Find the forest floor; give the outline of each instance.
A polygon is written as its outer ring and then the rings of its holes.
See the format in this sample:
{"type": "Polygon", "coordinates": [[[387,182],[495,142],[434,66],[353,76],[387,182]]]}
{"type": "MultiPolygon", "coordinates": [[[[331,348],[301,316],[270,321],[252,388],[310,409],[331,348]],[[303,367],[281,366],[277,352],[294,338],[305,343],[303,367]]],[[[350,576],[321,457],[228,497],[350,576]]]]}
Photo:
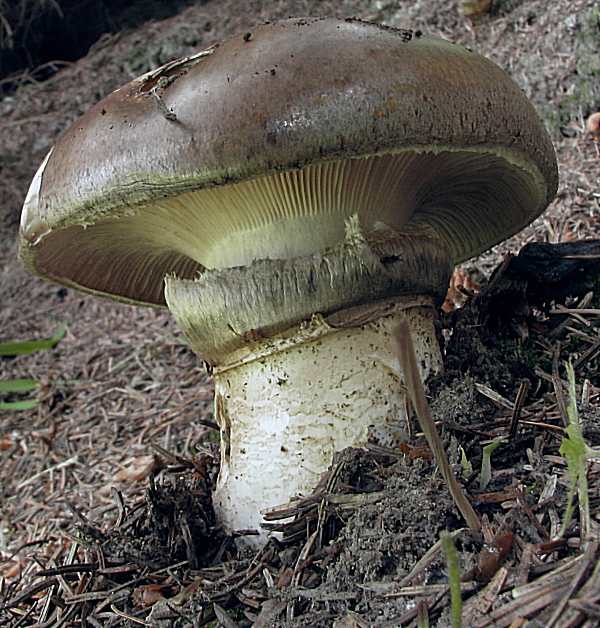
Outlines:
{"type": "Polygon", "coordinates": [[[35,72],[24,72],[0,103],[0,343],[50,339],[63,322],[67,334],[50,350],[0,358],[0,382],[31,377],[40,383],[29,396],[4,393],[0,403],[32,399],[38,403],[27,411],[0,411],[0,625],[17,626],[450,626],[447,564],[438,539],[442,530],[450,530],[457,548],[462,577],[463,626],[600,626],[600,470],[593,460],[587,464],[590,506],[575,511],[562,531],[572,477],[561,445],[567,437],[569,390],[563,362],[571,359],[583,434],[591,446],[600,447],[600,275],[596,239],[600,222],[600,151],[585,128],[586,117],[600,109],[600,11],[592,0],[540,0],[493,1],[491,13],[475,22],[465,17],[457,1],[419,0],[415,2],[286,0],[208,0],[164,21],[101,38],[85,58],[66,66],[45,82],[35,82],[35,72]],[[237,548],[233,538],[221,534],[211,515],[210,492],[218,463],[218,432],[213,428],[212,384],[168,312],[121,305],[50,285],[23,272],[16,251],[19,211],[31,178],[48,149],[79,115],[112,90],[159,64],[190,54],[262,22],[289,16],[353,16],[402,28],[418,29],[479,51],[503,67],[528,95],[545,121],[555,145],[561,176],[558,196],[542,217],[512,239],[463,266],[469,280],[480,286],[480,296],[470,296],[463,308],[440,314],[445,339],[445,374],[428,383],[431,407],[457,474],[461,476],[477,515],[483,520],[483,539],[469,533],[437,472],[426,443],[419,433],[399,450],[346,451],[335,460],[334,471],[317,491],[292,509],[298,520],[258,554],[237,548]],[[549,280],[540,269],[540,250],[565,271],[559,281],[549,280]],[[500,442],[491,459],[491,478],[481,482],[483,446],[500,442]],[[516,256],[527,243],[564,243],[550,251],[535,249],[539,257],[516,256]],[[489,282],[494,269],[508,262],[489,282]]]}

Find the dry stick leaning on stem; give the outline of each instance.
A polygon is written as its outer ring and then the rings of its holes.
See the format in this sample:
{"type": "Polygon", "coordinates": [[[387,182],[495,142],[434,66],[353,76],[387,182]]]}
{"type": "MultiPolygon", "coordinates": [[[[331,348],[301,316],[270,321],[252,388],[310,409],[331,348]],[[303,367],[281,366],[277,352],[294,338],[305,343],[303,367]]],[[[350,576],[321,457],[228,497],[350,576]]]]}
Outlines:
{"type": "Polygon", "coordinates": [[[400,365],[403,371],[408,395],[414,407],[421,426],[437,464],[455,502],[471,530],[478,533],[481,529],[480,520],[467,499],[452,470],[434,423],[419,372],[412,340],[411,331],[407,319],[402,313],[396,317],[397,323],[393,328],[393,332],[397,347],[400,365]]]}

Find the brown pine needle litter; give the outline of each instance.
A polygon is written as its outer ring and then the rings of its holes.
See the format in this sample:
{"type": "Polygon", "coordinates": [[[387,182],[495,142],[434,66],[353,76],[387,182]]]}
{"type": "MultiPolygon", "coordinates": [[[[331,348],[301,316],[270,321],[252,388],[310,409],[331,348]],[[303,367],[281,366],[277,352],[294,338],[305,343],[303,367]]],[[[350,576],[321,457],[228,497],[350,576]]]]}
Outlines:
{"type": "MultiPolygon", "coordinates": [[[[551,12],[542,0],[492,2],[491,11],[475,23],[464,17],[457,3],[422,0],[404,5],[363,1],[271,3],[212,0],[173,18],[101,40],[85,59],[67,66],[46,83],[36,83],[32,72],[16,81],[22,88],[0,103],[0,149],[4,176],[0,186],[0,343],[49,339],[64,320],[70,323],[65,337],[53,349],[0,360],[0,381],[36,378],[36,409],[0,414],[0,625],[9,627],[260,626],[334,627],[449,625],[449,590],[439,538],[440,529],[449,529],[459,552],[464,626],[592,627],[600,625],[600,553],[594,531],[600,518],[600,474],[597,461],[587,462],[591,535],[582,538],[578,507],[560,538],[570,484],[567,462],[559,451],[568,423],[568,390],[563,362],[570,360],[575,370],[577,403],[586,443],[600,447],[600,337],[598,251],[579,248],[556,254],[552,267],[572,261],[578,270],[547,292],[530,255],[515,265],[514,258],[526,243],[571,243],[598,238],[600,207],[598,151],[584,121],[597,110],[578,90],[586,71],[583,49],[599,39],[586,30],[598,13],[593,1],[557,0],[551,12]],[[219,456],[210,381],[166,313],[120,306],[43,284],[23,274],[15,258],[16,217],[34,170],[62,129],[104,94],[160,62],[168,45],[175,46],[174,57],[190,54],[192,30],[199,50],[257,22],[295,14],[355,15],[452,39],[487,55],[511,73],[550,124],[561,167],[561,187],[556,201],[542,218],[495,251],[461,268],[439,327],[445,349],[445,374],[426,383],[430,410],[453,471],[481,524],[482,540],[468,530],[438,470],[417,416],[413,416],[413,434],[398,446],[371,445],[364,451],[343,451],[311,495],[271,507],[267,519],[278,536],[258,553],[236,549],[236,539],[220,534],[209,502],[219,456]],[[491,456],[491,477],[484,490],[478,490],[483,446],[500,442],[491,456]]],[[[20,400],[13,392],[3,400],[20,400]]]]}

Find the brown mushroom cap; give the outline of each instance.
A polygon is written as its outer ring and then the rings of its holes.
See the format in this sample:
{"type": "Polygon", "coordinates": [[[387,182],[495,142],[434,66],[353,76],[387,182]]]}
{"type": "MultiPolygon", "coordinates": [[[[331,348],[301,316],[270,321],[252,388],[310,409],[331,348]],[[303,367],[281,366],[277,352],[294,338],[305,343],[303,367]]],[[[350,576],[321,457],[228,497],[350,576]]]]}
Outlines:
{"type": "Polygon", "coordinates": [[[367,231],[378,221],[397,229],[429,225],[447,241],[456,262],[474,256],[522,229],[545,209],[558,188],[554,150],[544,127],[523,93],[501,69],[484,57],[446,41],[353,20],[288,19],[260,26],[204,52],[147,74],[113,92],[84,115],[65,133],[35,177],[24,207],[21,228],[21,259],[28,270],[57,283],[131,303],[164,306],[163,280],[167,273],[190,279],[208,267],[233,266],[261,257],[292,257],[309,253],[344,237],[344,220],[357,213],[367,231]],[[251,233],[263,230],[268,234],[258,252],[246,251],[251,233]],[[282,219],[287,204],[293,216],[282,219]],[[258,201],[247,201],[256,192],[258,201]]]}

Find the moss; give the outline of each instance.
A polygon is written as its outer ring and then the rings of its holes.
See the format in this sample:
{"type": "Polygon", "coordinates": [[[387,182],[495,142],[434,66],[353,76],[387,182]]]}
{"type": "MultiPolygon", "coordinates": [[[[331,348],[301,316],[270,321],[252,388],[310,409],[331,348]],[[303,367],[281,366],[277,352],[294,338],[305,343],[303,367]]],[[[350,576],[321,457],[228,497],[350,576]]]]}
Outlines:
{"type": "Polygon", "coordinates": [[[514,369],[518,363],[529,373],[531,377],[537,379],[535,372],[537,366],[547,373],[550,373],[552,369],[552,358],[538,346],[533,340],[529,339],[525,341],[510,338],[512,339],[498,340],[497,347],[500,353],[512,364],[514,369]]]}

